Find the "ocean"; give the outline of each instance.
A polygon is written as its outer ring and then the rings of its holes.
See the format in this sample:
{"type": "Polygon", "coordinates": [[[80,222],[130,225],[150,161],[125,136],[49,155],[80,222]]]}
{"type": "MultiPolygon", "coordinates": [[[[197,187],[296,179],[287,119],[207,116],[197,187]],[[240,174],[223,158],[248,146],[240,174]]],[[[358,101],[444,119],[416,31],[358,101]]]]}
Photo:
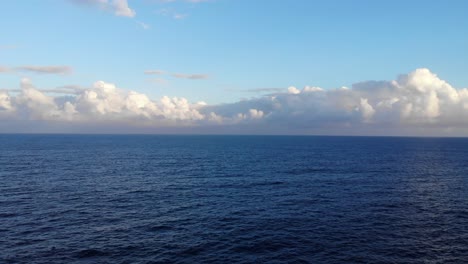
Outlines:
{"type": "Polygon", "coordinates": [[[0,135],[0,263],[468,263],[468,138],[334,137],[306,136],[168,136],[146,135],[0,135]]]}

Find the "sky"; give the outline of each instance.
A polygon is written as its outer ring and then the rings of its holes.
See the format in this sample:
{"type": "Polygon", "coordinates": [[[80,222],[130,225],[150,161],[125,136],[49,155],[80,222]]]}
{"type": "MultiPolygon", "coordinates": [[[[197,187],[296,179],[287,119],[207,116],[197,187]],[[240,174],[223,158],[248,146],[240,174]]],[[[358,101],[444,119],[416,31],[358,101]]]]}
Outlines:
{"type": "Polygon", "coordinates": [[[20,0],[1,3],[4,11],[0,17],[0,133],[164,133],[379,135],[444,136],[468,136],[468,2],[463,0],[439,1],[303,0],[75,0],[20,0]]]}

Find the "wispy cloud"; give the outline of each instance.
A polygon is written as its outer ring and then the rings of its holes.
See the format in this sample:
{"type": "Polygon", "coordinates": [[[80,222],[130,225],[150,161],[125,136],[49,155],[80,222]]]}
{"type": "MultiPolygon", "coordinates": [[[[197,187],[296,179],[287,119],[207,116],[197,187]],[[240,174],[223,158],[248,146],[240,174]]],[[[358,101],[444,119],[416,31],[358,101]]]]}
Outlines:
{"type": "Polygon", "coordinates": [[[176,11],[175,9],[171,8],[162,8],[156,11],[156,13],[160,15],[168,17],[168,16],[174,18],[172,19],[180,20],[188,17],[188,14],[181,13],[176,11]]]}
{"type": "Polygon", "coordinates": [[[213,0],[185,0],[185,2],[193,3],[197,4],[198,3],[210,2],[213,0]]]}
{"type": "Polygon", "coordinates": [[[147,30],[151,28],[152,27],[148,24],[140,21],[137,21],[137,23],[142,29],[147,30]]]}
{"type": "Polygon", "coordinates": [[[257,93],[278,93],[286,90],[283,88],[256,88],[254,89],[248,89],[242,90],[242,92],[257,93]]]}
{"type": "Polygon", "coordinates": [[[118,16],[129,17],[133,17],[136,15],[136,11],[129,7],[127,0],[68,0],[76,4],[84,5],[88,6],[95,7],[111,12],[115,15],[118,16]]]}
{"type": "Polygon", "coordinates": [[[0,73],[3,73],[11,71],[10,70],[10,68],[6,67],[0,66],[0,73]]]}
{"type": "Polygon", "coordinates": [[[18,46],[14,45],[0,45],[0,50],[9,50],[18,48],[18,46]]]}
{"type": "Polygon", "coordinates": [[[210,2],[213,0],[154,0],[155,2],[164,4],[169,3],[179,2],[196,3],[194,4],[206,2],[210,2]]]}
{"type": "Polygon", "coordinates": [[[205,74],[189,74],[177,73],[173,73],[172,76],[176,78],[183,79],[200,80],[204,79],[208,79],[209,77],[209,75],[205,74]]]}
{"type": "Polygon", "coordinates": [[[53,93],[62,94],[77,95],[79,94],[86,89],[88,88],[76,85],[63,85],[65,86],[61,86],[51,89],[41,89],[40,91],[44,93],[53,93]]]}
{"type": "Polygon", "coordinates": [[[186,14],[181,14],[177,13],[173,15],[174,20],[175,19],[179,19],[178,20],[186,18],[188,15],[186,14]]]}
{"type": "Polygon", "coordinates": [[[154,84],[162,86],[166,86],[169,85],[169,80],[168,80],[164,78],[153,78],[148,81],[154,84]]]}
{"type": "Polygon", "coordinates": [[[162,70],[148,70],[144,71],[145,74],[152,75],[163,75],[167,73],[166,71],[162,70]]]}
{"type": "Polygon", "coordinates": [[[196,80],[209,79],[210,77],[209,75],[205,74],[195,74],[175,73],[168,73],[167,71],[161,70],[147,70],[143,72],[148,75],[163,75],[170,74],[172,77],[180,79],[187,79],[196,80]]]}
{"type": "Polygon", "coordinates": [[[165,16],[171,17],[174,19],[179,20],[187,18],[189,14],[185,12],[181,12],[180,9],[187,11],[188,6],[186,5],[191,4],[198,4],[208,2],[213,2],[210,0],[156,0],[156,2],[162,4],[166,4],[167,7],[162,8],[157,10],[156,13],[160,15],[165,16]],[[177,5],[177,10],[173,7],[169,7],[170,4],[174,3],[177,2],[186,3],[184,9],[184,5],[177,5]]]}
{"type": "Polygon", "coordinates": [[[31,72],[42,74],[69,74],[72,72],[72,68],[68,66],[44,66],[29,65],[25,66],[21,66],[15,69],[19,70],[31,72]]]}

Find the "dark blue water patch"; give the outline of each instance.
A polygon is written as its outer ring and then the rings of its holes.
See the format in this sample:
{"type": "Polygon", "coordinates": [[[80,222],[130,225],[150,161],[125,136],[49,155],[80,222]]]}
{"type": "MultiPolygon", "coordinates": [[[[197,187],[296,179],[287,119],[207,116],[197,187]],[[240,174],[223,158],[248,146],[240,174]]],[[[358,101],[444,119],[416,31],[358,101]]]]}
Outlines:
{"type": "Polygon", "coordinates": [[[0,135],[0,263],[463,263],[468,262],[468,139],[419,138],[228,136],[128,136],[94,135],[0,135]]]}

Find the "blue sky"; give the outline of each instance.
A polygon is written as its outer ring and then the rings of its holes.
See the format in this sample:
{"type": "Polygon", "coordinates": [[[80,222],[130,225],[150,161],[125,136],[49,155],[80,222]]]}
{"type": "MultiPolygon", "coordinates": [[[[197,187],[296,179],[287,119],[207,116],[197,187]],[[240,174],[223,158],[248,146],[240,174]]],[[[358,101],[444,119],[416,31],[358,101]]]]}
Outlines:
{"type": "MultiPolygon", "coordinates": [[[[468,88],[468,1],[457,0],[445,1],[381,1],[359,0],[352,1],[336,0],[323,1],[301,0],[282,1],[250,0],[26,0],[20,1],[4,1],[0,21],[0,90],[10,91],[11,98],[25,78],[44,91],[68,85],[89,88],[101,80],[124,90],[145,94],[153,101],[165,96],[184,98],[191,102],[205,101],[208,105],[235,104],[241,101],[258,99],[265,95],[287,90],[288,87],[316,86],[329,90],[373,80],[391,80],[418,69],[428,69],[457,89],[468,88]]],[[[369,101],[373,109],[381,101],[369,101]]]]}
{"type": "MultiPolygon", "coordinates": [[[[29,65],[68,65],[73,68],[73,73],[66,76],[30,75],[37,85],[51,87],[71,84],[87,86],[99,79],[115,83],[120,87],[141,91],[155,98],[163,95],[182,96],[195,101],[202,100],[209,103],[230,102],[255,95],[241,90],[312,85],[330,88],[345,86],[364,80],[385,80],[420,67],[428,68],[449,80],[456,87],[468,86],[468,34],[467,1],[276,1],[219,0],[196,3],[181,1],[170,2],[146,0],[129,0],[128,4],[137,14],[133,17],[115,16],[112,12],[79,4],[75,1],[45,0],[5,1],[3,14],[0,18],[1,45],[17,48],[0,50],[1,64],[8,66],[29,65]],[[157,69],[170,72],[208,75],[208,79],[198,80],[175,79],[167,76],[144,75],[144,71],[157,69]],[[145,31],[138,22],[147,24],[150,28],[145,31]],[[185,17],[176,19],[177,14],[185,17]]],[[[18,87],[18,76],[2,76],[2,87],[18,87]]]]}

